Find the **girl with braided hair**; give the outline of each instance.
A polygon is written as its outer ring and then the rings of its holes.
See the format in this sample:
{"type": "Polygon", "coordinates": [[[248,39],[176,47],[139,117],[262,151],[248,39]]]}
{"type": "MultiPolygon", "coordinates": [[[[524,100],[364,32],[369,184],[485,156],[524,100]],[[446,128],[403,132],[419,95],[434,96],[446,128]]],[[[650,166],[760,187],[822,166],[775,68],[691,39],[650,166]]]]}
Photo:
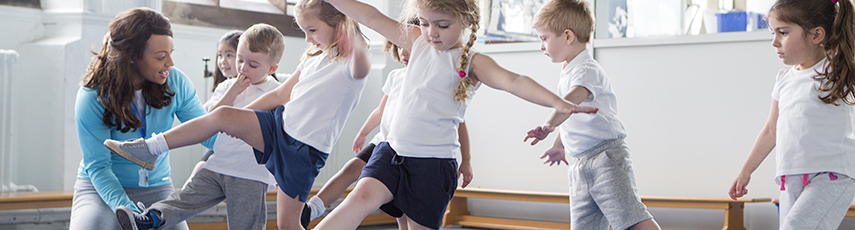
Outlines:
{"type": "Polygon", "coordinates": [[[399,98],[386,140],[377,145],[353,192],[318,225],[317,229],[355,229],[363,218],[384,204],[390,204],[404,213],[408,229],[438,229],[447,205],[457,187],[457,162],[454,157],[459,152],[458,129],[473,93],[483,83],[493,88],[506,91],[539,105],[553,108],[562,113],[595,113],[597,108],[577,106],[562,99],[544,88],[528,77],[505,70],[489,57],[472,49],[479,26],[478,0],[415,0],[407,2],[409,12],[402,13],[401,19],[415,18],[419,20],[419,28],[385,16],[372,6],[353,0],[326,0],[346,15],[376,31],[397,45],[410,52],[411,57],[406,76],[402,78],[399,98]],[[464,40],[465,32],[469,32],[468,39],[464,40]]]}

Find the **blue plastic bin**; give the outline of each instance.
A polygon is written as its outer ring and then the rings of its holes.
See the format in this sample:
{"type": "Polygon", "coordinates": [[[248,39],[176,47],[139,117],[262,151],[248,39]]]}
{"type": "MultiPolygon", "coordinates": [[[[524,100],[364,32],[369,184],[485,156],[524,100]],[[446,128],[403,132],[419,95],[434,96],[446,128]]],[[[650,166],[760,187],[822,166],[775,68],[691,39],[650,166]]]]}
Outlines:
{"type": "Polygon", "coordinates": [[[743,11],[738,12],[718,13],[716,14],[718,22],[718,32],[727,32],[742,31],[746,31],[748,21],[747,18],[747,13],[743,11]]]}

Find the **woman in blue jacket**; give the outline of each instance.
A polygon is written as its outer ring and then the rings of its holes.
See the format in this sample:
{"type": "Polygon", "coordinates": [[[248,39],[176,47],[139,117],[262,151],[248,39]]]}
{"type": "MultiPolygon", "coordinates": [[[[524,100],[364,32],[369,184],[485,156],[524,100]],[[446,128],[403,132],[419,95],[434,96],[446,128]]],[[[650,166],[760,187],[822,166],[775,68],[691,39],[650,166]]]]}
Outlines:
{"type": "MultiPolygon", "coordinates": [[[[83,155],[75,185],[70,225],[70,229],[121,229],[114,215],[117,206],[139,208],[137,202],[148,205],[168,197],[174,190],[170,175],[169,157],[166,153],[157,159],[151,170],[141,167],[110,152],[102,143],[107,139],[127,140],[147,137],[170,129],[176,116],[183,122],[202,115],[206,113],[196,95],[195,88],[187,77],[179,70],[175,68],[171,56],[173,49],[172,32],[169,20],[161,14],[149,8],[135,8],[120,13],[109,24],[103,47],[95,56],[89,67],[77,95],[75,113],[79,141],[83,155]]],[[[214,137],[202,144],[211,149],[214,137]]],[[[187,229],[187,225],[183,222],[172,229],[187,229]]]]}

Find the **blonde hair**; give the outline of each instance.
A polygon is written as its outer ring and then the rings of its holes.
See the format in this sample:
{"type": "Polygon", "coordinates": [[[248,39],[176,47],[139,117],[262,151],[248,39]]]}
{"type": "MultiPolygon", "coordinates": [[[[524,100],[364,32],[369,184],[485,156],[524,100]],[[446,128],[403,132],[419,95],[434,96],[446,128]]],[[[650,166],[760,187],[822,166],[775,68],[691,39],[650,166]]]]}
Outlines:
{"type": "MultiPolygon", "coordinates": [[[[415,9],[422,10],[449,13],[455,15],[460,23],[465,27],[470,29],[469,39],[461,48],[460,63],[456,72],[465,74],[470,61],[471,49],[477,38],[477,32],[480,27],[480,12],[477,0],[410,0],[404,8],[409,10],[402,12],[400,19],[405,21],[416,17],[415,9]]],[[[454,100],[465,103],[471,90],[470,88],[477,83],[475,79],[470,77],[463,77],[454,91],[454,100]]],[[[409,28],[410,24],[401,24],[409,28]]]]}
{"type": "Polygon", "coordinates": [[[400,47],[396,45],[390,41],[387,40],[382,51],[385,53],[391,53],[392,59],[397,62],[402,62],[401,53],[399,50],[400,47]]]}
{"type": "Polygon", "coordinates": [[[280,60],[284,51],[284,38],[280,31],[271,25],[262,23],[258,23],[247,29],[239,38],[240,43],[246,43],[250,51],[255,53],[258,52],[263,52],[268,55],[272,63],[278,63],[280,60]]]}
{"type": "Polygon", "coordinates": [[[327,47],[320,49],[310,45],[307,49],[304,58],[319,55],[334,48],[338,48],[338,52],[333,54],[331,61],[348,56],[352,50],[352,44],[356,36],[360,36],[367,41],[367,37],[363,34],[358,23],[345,15],[330,4],[322,0],[302,0],[295,5],[295,10],[296,14],[301,15],[308,13],[312,13],[328,25],[335,28],[334,41],[327,47]]]}
{"type": "Polygon", "coordinates": [[[534,19],[533,27],[545,30],[557,34],[561,34],[568,29],[574,32],[578,41],[585,43],[590,42],[591,35],[594,30],[594,18],[588,3],[581,0],[552,0],[545,4],[537,14],[534,19]]]}

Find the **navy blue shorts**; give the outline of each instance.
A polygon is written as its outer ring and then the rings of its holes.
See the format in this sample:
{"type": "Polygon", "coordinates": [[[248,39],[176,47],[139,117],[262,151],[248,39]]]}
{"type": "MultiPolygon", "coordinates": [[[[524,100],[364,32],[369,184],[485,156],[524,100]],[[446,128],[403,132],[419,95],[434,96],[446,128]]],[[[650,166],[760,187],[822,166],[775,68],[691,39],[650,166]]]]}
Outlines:
{"type": "Polygon", "coordinates": [[[358,153],[357,152],[356,158],[358,158],[362,160],[367,163],[369,161],[376,146],[374,143],[369,143],[369,145],[364,148],[358,153]]]}
{"type": "Polygon", "coordinates": [[[254,148],[255,158],[259,164],[265,164],[266,168],[273,174],[280,189],[291,198],[299,197],[300,202],[306,202],[314,181],[320,170],[324,165],[329,154],[320,151],[315,148],[293,138],[283,131],[283,125],[282,112],[285,106],[280,106],[275,109],[268,111],[255,111],[258,118],[264,141],[264,152],[254,148]]]}
{"type": "Polygon", "coordinates": [[[375,149],[368,163],[363,169],[361,177],[369,177],[377,179],[385,185],[393,195],[393,200],[384,206],[396,208],[407,214],[409,218],[422,225],[430,228],[437,229],[441,226],[442,219],[448,205],[457,187],[457,161],[453,158],[419,158],[399,156],[391,147],[388,142],[381,142],[375,149]]]}

